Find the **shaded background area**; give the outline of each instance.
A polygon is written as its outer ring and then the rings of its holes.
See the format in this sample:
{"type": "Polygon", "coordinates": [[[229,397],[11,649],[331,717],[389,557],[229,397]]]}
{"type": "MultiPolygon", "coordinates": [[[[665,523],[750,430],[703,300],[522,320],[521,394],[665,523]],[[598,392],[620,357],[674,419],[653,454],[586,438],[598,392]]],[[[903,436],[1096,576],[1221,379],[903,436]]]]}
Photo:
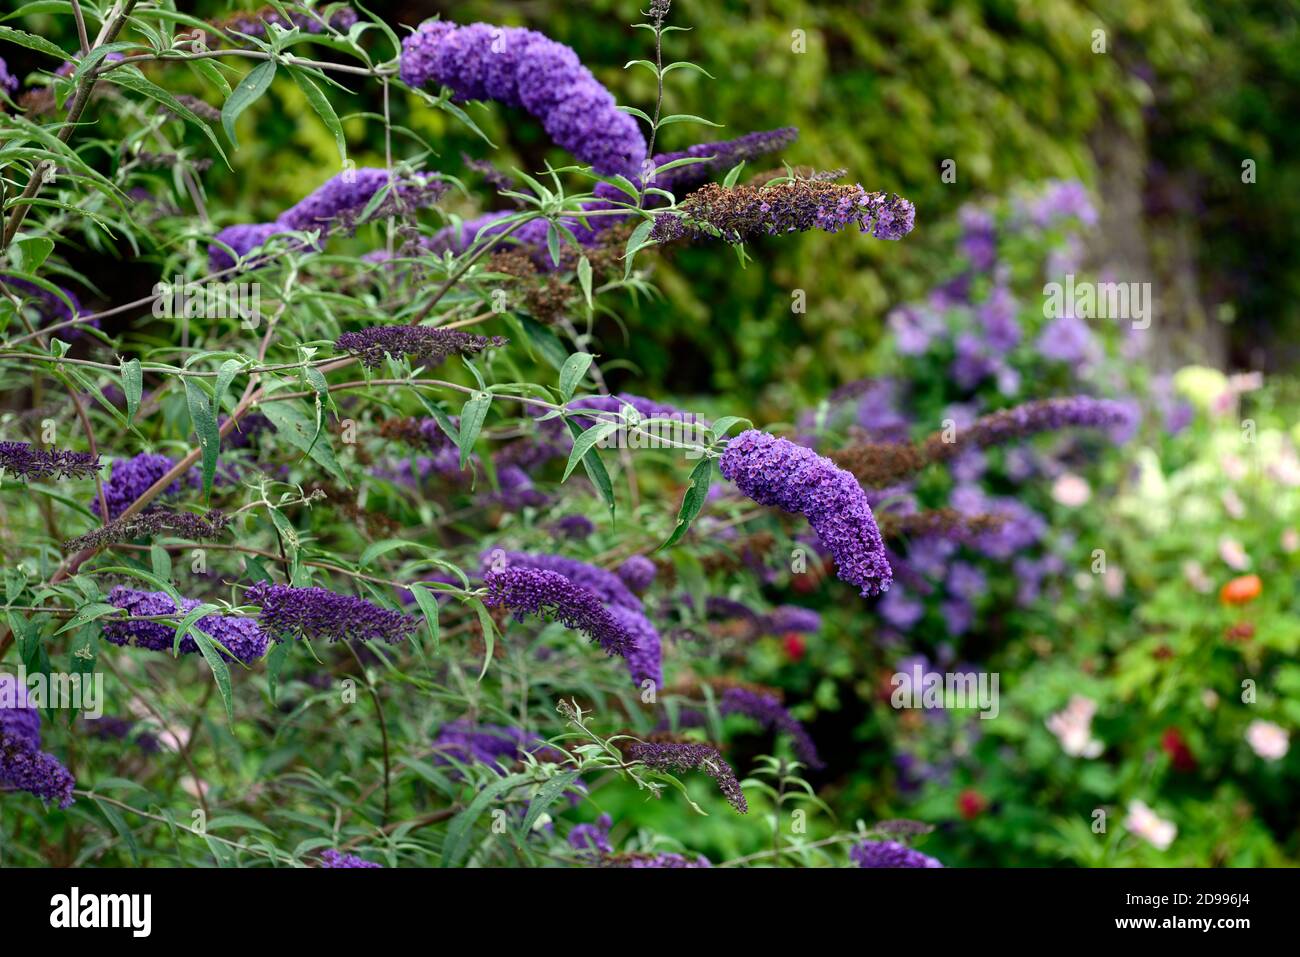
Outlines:
{"type": "MultiPolygon", "coordinates": [[[[810,396],[862,375],[862,353],[878,339],[884,313],[933,285],[927,268],[963,202],[1048,178],[1079,178],[1098,191],[1104,219],[1089,264],[1116,280],[1153,282],[1158,304],[1155,355],[1168,367],[1188,361],[1275,370],[1295,363],[1300,294],[1300,160],[1294,117],[1299,114],[1300,28],[1293,3],[1251,0],[1228,7],[1208,0],[1115,0],[824,2],[711,2],[675,0],[671,21],[693,29],[670,35],[666,57],[692,60],[717,79],[681,70],[672,74],[666,108],[707,117],[725,129],[680,124],[665,130],[664,149],[781,125],[798,125],[802,137],[781,159],[822,169],[841,168],[867,188],[899,191],[917,203],[919,226],[906,244],[824,243],[812,236],[782,239],[779,259],[756,243],[757,263],[744,270],[709,250],[683,250],[659,276],[666,300],[642,305],[634,360],[643,376],[680,395],[720,388],[755,398],[797,380],[810,396]],[[792,314],[792,291],[807,292],[807,314],[792,314]],[[1256,183],[1242,183],[1245,161],[1254,162],[1256,183]],[[945,161],[955,164],[955,182],[944,182],[945,161]]],[[[648,54],[648,35],[630,28],[638,5],[624,0],[583,2],[376,2],[370,7],[400,31],[430,16],[538,27],[573,47],[625,104],[647,106],[654,95],[650,74],[618,65],[648,54]]],[[[216,167],[206,179],[213,209],[271,213],[294,201],[337,169],[337,153],[291,83],[283,79],[251,113],[257,134],[231,171],[216,167]]],[[[529,119],[484,106],[472,111],[492,139],[527,170],[564,158],[529,119]]],[[[438,144],[429,166],[463,174],[462,154],[488,156],[486,144],[411,100],[395,106],[408,128],[438,144]]],[[[347,125],[358,163],[383,161],[379,125],[356,119],[347,125]]],[[[36,65],[28,51],[14,47],[11,69],[20,77],[36,65]]],[[[216,15],[217,5],[198,3],[194,15],[216,15]]],[[[51,31],[66,29],[66,18],[49,18],[51,31]]]]}

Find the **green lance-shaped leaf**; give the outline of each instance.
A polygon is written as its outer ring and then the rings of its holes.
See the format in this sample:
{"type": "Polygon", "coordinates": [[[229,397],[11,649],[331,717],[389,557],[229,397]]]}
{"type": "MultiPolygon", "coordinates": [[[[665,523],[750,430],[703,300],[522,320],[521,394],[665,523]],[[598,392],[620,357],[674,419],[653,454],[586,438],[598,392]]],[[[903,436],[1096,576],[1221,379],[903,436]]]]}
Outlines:
{"type": "Polygon", "coordinates": [[[458,441],[460,455],[459,464],[462,471],[466,465],[483,426],[492,398],[491,392],[479,392],[472,396],[462,407],[458,441]]]}
{"type": "Polygon", "coordinates": [[[564,402],[568,402],[572,397],[578,385],[586,375],[594,357],[587,353],[576,353],[569,356],[560,372],[559,381],[559,389],[564,402]]]}
{"type": "Polygon", "coordinates": [[[347,147],[342,125],[331,103],[311,77],[298,70],[291,70],[291,76],[302,91],[312,107],[325,123],[335,140],[342,162],[347,163],[347,147]]]}
{"type": "Polygon", "coordinates": [[[670,536],[657,550],[662,550],[676,544],[686,533],[703,508],[712,479],[713,471],[713,459],[705,457],[693,470],[679,510],[676,527],[670,536]]]}
{"type": "MultiPolygon", "coordinates": [[[[601,459],[596,448],[591,448],[582,458],[584,468],[589,478],[600,493],[610,512],[611,523],[615,522],[616,508],[612,482],[604,463],[601,459]]],[[[574,420],[565,420],[575,441],[582,432],[581,428],[574,420]]]]}
{"type": "Polygon", "coordinates": [[[226,101],[222,109],[222,124],[232,144],[238,149],[238,143],[235,131],[235,124],[241,114],[266,92],[274,78],[276,71],[276,63],[271,59],[259,64],[243,78],[226,101]]]}
{"type": "Polygon", "coordinates": [[[138,411],[142,396],[142,371],[140,361],[136,359],[121,361],[121,373],[127,408],[127,421],[131,422],[138,411]]]}
{"type": "Polygon", "coordinates": [[[185,377],[185,391],[192,422],[198,438],[202,455],[203,495],[209,496],[218,460],[220,447],[220,436],[215,415],[213,411],[210,398],[194,377],[185,377]]]}

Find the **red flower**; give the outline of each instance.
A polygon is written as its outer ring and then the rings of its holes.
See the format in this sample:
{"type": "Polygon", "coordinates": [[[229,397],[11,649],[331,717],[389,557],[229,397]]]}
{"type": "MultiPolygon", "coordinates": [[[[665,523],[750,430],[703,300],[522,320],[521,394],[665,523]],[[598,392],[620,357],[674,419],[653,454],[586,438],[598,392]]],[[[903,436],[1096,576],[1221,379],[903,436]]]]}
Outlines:
{"type": "Polygon", "coordinates": [[[959,812],[964,819],[969,821],[980,815],[988,806],[987,800],[978,792],[972,789],[965,789],[958,795],[957,802],[959,812]]]}
{"type": "Polygon", "coordinates": [[[1225,632],[1225,638],[1231,642],[1243,642],[1248,641],[1255,636],[1255,626],[1249,622],[1240,622],[1229,627],[1225,632]]]}
{"type": "Polygon", "coordinates": [[[1197,761],[1178,728],[1169,728],[1163,734],[1161,740],[1161,747],[1170,758],[1174,769],[1181,772],[1189,772],[1195,770],[1197,766],[1197,761]]]}
{"type": "Polygon", "coordinates": [[[783,646],[787,656],[791,661],[796,663],[802,660],[807,650],[806,641],[800,633],[796,632],[787,632],[782,639],[783,646]]]}

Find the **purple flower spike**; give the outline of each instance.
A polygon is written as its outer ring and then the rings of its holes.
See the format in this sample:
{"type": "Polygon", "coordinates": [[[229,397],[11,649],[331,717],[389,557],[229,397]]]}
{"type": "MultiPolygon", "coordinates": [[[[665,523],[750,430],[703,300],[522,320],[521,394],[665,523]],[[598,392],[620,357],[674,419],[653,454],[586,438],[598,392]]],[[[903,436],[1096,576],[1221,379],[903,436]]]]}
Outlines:
{"type": "MultiPolygon", "coordinates": [[[[390,182],[390,172],[382,168],[345,169],[281,214],[274,222],[235,225],[221,230],[215,237],[241,257],[264,242],[275,232],[320,230],[323,236],[340,223],[353,225],[376,194],[390,182]]],[[[447,183],[426,174],[415,174],[395,181],[393,187],[371,214],[371,218],[382,218],[406,209],[424,208],[437,202],[448,188],[447,183]]],[[[234,259],[220,245],[209,245],[209,262],[212,269],[223,270],[234,266],[234,259]]]]}
{"type": "Polygon", "coordinates": [[[614,853],[609,838],[609,832],[612,825],[612,818],[607,814],[602,814],[596,823],[581,823],[574,826],[570,831],[567,838],[569,845],[574,849],[585,854],[608,855],[614,853]]]}
{"type": "Polygon", "coordinates": [[[632,636],[633,646],[626,654],[628,670],[634,683],[639,687],[649,680],[657,690],[663,685],[662,666],[662,645],[661,638],[656,628],[642,612],[611,604],[607,609],[618,623],[632,636]]]}
{"type": "Polygon", "coordinates": [[[93,477],[102,467],[97,455],[57,449],[41,450],[28,443],[18,442],[0,442],[0,469],[8,475],[22,479],[41,478],[76,479],[93,477]]]}
{"type": "Polygon", "coordinates": [[[622,582],[632,591],[638,594],[645,592],[655,580],[657,573],[657,566],[649,559],[640,555],[632,555],[617,568],[616,573],[622,582]]]}
{"type": "Polygon", "coordinates": [[[367,869],[382,868],[382,865],[367,861],[354,855],[345,854],[333,849],[329,849],[321,853],[319,867],[324,868],[367,869]]]}
{"type": "Polygon", "coordinates": [[[377,640],[395,644],[408,638],[419,625],[421,618],[383,608],[359,597],[343,595],[318,587],[301,588],[261,581],[249,588],[245,596],[248,602],[260,606],[259,621],[271,637],[277,641],[293,638],[330,641],[377,640]]]}
{"type": "Polygon", "coordinates": [[[776,695],[737,686],[728,688],[723,692],[719,705],[719,714],[738,714],[752,718],[767,728],[790,736],[797,757],[812,769],[820,769],[825,766],[819,757],[811,737],[803,725],[788,712],[776,695]]]}
{"type": "Polygon", "coordinates": [[[264,244],[271,235],[282,229],[275,223],[235,224],[216,233],[216,240],[233,250],[234,257],[226,250],[215,244],[210,245],[208,251],[210,268],[214,271],[223,271],[229,269],[235,265],[235,257],[244,258],[251,250],[264,244]]]}
{"type": "Polygon", "coordinates": [[[893,579],[883,542],[865,495],[853,475],[809,449],[757,430],[747,430],[730,441],[719,462],[722,475],[735,483],[741,491],[757,503],[803,514],[836,561],[838,578],[858,586],[865,597],[886,591],[893,579]]]}
{"type": "Polygon", "coordinates": [[[75,786],[75,781],[69,771],[53,756],[26,746],[20,739],[0,731],[0,786],[26,791],[49,803],[55,803],[61,808],[68,808],[75,801],[72,792],[75,786]]]}
{"type": "MultiPolygon", "coordinates": [[[[222,656],[248,664],[263,657],[269,645],[268,637],[253,619],[229,615],[214,615],[201,617],[196,624],[198,628],[230,652],[222,656]]],[[[174,645],[176,627],[166,622],[107,620],[104,625],[103,633],[106,640],[114,644],[170,653],[174,645]]],[[[166,592],[145,592],[117,586],[107,596],[108,603],[125,610],[132,617],[173,615],[181,617],[201,604],[198,600],[182,598],[180,610],[166,592]]],[[[180,654],[197,654],[200,650],[193,636],[187,634],[180,644],[180,654]]]]}
{"type": "Polygon", "coordinates": [[[0,58],[0,91],[4,91],[10,93],[16,92],[19,86],[19,80],[11,74],[3,58],[0,58]]]}
{"type": "MultiPolygon", "coordinates": [[[[378,192],[390,183],[390,171],[382,168],[345,169],[277,217],[276,226],[286,230],[328,229],[336,220],[357,219],[378,192]]],[[[444,181],[421,174],[416,174],[406,179],[395,179],[393,188],[380,203],[371,218],[382,218],[402,207],[421,208],[432,205],[448,188],[444,181]]]]}
{"type": "Polygon", "coordinates": [[[657,868],[670,869],[693,868],[708,868],[712,865],[702,854],[693,861],[680,854],[667,852],[654,854],[640,853],[629,853],[607,856],[602,859],[600,866],[618,868],[657,868]]]}
{"type": "Polygon", "coordinates": [[[711,745],[698,743],[652,743],[638,742],[628,746],[627,753],[630,760],[642,762],[648,767],[667,772],[684,772],[690,770],[700,770],[714,778],[727,801],[740,813],[748,813],[747,801],[732,768],[721,756],[717,748],[711,745]]]}
{"type": "Polygon", "coordinates": [[[7,673],[0,673],[0,732],[11,735],[30,748],[39,749],[41,741],[40,734],[40,711],[31,704],[26,687],[18,681],[15,676],[7,673]]]}
{"type": "Polygon", "coordinates": [[[850,856],[856,865],[862,868],[943,868],[943,864],[934,858],[894,841],[879,841],[867,840],[853,847],[850,851],[850,856]]]}
{"type": "Polygon", "coordinates": [[[69,771],[54,757],[40,750],[40,712],[31,705],[25,688],[12,675],[0,674],[0,789],[22,790],[65,809],[72,804],[75,782],[69,771]]]}
{"type": "Polygon", "coordinates": [[[484,604],[507,607],[519,621],[526,615],[552,616],[569,628],[581,631],[600,644],[607,654],[627,656],[636,645],[635,639],[604,605],[596,592],[573,581],[558,572],[537,568],[513,565],[499,571],[490,571],[483,577],[489,592],[484,604]]]}
{"type": "Polygon", "coordinates": [[[506,565],[539,569],[556,572],[579,586],[593,591],[603,602],[637,611],[642,609],[642,602],[629,591],[617,575],[606,570],[578,560],[559,555],[512,552],[496,553],[489,551],[483,556],[486,561],[501,556],[506,565]]]}
{"type": "MultiPolygon", "coordinates": [[[[143,453],[129,459],[119,460],[113,463],[110,479],[104,486],[104,495],[109,511],[109,519],[115,519],[146,491],[172,469],[176,463],[166,456],[148,453],[143,453]]],[[[162,494],[168,495],[177,493],[182,489],[179,478],[166,488],[162,494]]],[[[100,516],[100,507],[97,496],[90,506],[95,516],[100,516]]],[[[192,472],[190,476],[197,476],[197,472],[192,472]]]]}
{"type": "Polygon", "coordinates": [[[478,725],[468,719],[461,718],[443,725],[435,736],[434,746],[437,753],[434,758],[434,764],[446,765],[452,760],[465,764],[478,763],[494,764],[499,763],[510,764],[519,759],[530,743],[537,740],[518,728],[486,724],[478,725]]]}
{"type": "Polygon", "coordinates": [[[859,185],[846,185],[814,180],[798,180],[759,186],[747,185],[727,187],[709,183],[683,200],[676,211],[658,214],[650,237],[660,244],[676,240],[717,238],[734,243],[756,236],[822,230],[833,234],[853,225],[878,239],[897,240],[908,234],[914,226],[915,208],[910,201],[896,195],[866,191],[859,185]]]}
{"type": "Polygon", "coordinates": [[[581,63],[575,51],[532,30],[476,23],[465,27],[438,20],[427,20],[402,42],[400,77],[409,87],[420,87],[432,81],[450,88],[458,100],[491,99],[510,107],[522,107],[538,119],[550,137],[559,145],[602,174],[636,177],[646,157],[646,143],[635,118],[619,110],[613,97],[581,63]]]}
{"type": "Polygon", "coordinates": [[[441,364],[451,354],[472,355],[491,347],[502,347],[509,341],[503,337],[487,337],[454,330],[422,326],[391,325],[373,327],[340,335],[336,343],[337,349],[354,353],[367,368],[374,368],[382,364],[385,356],[408,356],[420,363],[431,367],[441,364]]]}

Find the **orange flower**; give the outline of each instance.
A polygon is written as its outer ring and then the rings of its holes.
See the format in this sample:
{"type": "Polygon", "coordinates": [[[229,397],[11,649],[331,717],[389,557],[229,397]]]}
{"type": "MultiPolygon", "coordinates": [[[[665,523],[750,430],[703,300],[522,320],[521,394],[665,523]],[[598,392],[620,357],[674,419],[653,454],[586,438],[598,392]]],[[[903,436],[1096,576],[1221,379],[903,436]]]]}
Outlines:
{"type": "Polygon", "coordinates": [[[1237,605],[1245,604],[1257,598],[1262,593],[1262,581],[1258,575],[1251,574],[1236,577],[1224,585],[1220,592],[1220,598],[1223,603],[1237,605]]]}

